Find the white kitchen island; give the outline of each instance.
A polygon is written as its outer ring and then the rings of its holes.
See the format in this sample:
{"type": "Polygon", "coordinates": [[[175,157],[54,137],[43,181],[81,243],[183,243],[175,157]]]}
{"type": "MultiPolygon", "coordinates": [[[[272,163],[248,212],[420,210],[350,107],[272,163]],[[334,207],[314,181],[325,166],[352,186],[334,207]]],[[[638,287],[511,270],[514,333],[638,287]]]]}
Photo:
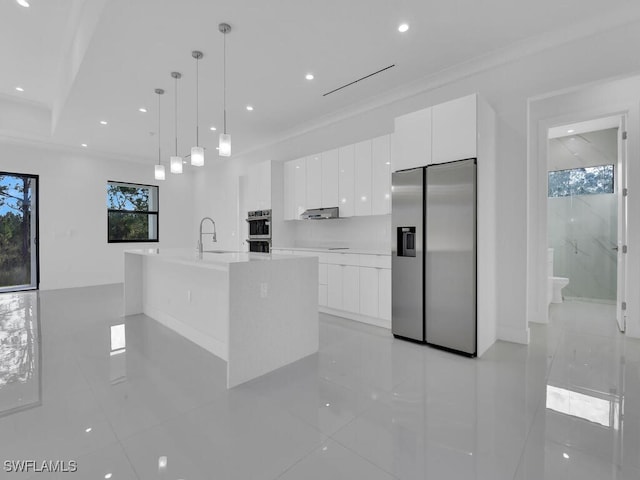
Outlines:
{"type": "Polygon", "coordinates": [[[196,252],[183,249],[143,249],[125,251],[124,315],[133,315],[143,313],[175,331],[227,362],[227,388],[233,387],[314,353],[318,351],[319,336],[318,325],[318,258],[271,254],[230,252],[204,254],[200,259],[196,252]]]}

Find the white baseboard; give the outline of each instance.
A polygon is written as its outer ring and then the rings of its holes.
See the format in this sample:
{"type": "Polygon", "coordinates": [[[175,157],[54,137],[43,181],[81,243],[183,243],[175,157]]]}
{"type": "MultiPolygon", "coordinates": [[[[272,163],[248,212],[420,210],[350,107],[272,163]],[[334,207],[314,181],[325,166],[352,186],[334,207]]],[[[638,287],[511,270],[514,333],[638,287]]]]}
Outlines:
{"type": "Polygon", "coordinates": [[[228,346],[204,334],[172,316],[158,310],[152,308],[148,305],[145,305],[143,310],[145,315],[157,321],[168,328],[178,333],[199,346],[225,361],[228,361],[228,346]]]}
{"type": "Polygon", "coordinates": [[[514,343],[529,345],[529,327],[521,328],[516,328],[502,325],[498,325],[497,330],[497,339],[514,343]]]}
{"type": "Polygon", "coordinates": [[[329,308],[330,307],[319,306],[319,310],[320,312],[328,314],[345,318],[363,323],[391,330],[391,321],[379,318],[367,316],[346,311],[329,308]]]}

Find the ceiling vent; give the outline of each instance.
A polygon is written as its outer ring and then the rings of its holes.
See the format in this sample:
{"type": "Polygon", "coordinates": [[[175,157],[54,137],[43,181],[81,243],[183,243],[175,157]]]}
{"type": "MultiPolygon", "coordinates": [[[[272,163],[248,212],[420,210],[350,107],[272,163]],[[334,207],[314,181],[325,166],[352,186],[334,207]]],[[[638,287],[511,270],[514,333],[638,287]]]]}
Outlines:
{"type": "Polygon", "coordinates": [[[322,97],[327,96],[347,87],[355,84],[361,81],[381,73],[395,67],[395,63],[379,70],[364,76],[353,81],[343,85],[328,92],[323,94],[322,97]]]}

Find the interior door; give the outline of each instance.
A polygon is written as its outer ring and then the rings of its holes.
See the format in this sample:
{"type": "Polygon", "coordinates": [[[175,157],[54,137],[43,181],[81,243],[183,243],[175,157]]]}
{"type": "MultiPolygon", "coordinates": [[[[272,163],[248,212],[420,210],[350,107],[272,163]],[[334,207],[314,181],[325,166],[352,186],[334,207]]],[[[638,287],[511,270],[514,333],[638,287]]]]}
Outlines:
{"type": "Polygon", "coordinates": [[[621,332],[626,331],[626,308],[623,309],[623,304],[626,300],[626,269],[627,221],[627,197],[625,194],[627,184],[626,181],[626,165],[627,151],[626,130],[626,116],[621,116],[618,132],[618,148],[617,179],[618,219],[617,230],[617,284],[616,317],[618,325],[621,332]]]}
{"type": "Polygon", "coordinates": [[[38,256],[38,212],[37,208],[38,200],[37,194],[38,176],[4,172],[0,172],[0,292],[36,289],[39,281],[38,256]]]}

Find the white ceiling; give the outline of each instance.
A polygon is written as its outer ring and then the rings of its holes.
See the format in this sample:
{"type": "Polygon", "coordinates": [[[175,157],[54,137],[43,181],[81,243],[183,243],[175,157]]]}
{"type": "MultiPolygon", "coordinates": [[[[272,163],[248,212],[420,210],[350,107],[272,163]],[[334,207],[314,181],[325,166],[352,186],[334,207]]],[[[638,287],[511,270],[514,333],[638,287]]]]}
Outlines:
{"type": "Polygon", "coordinates": [[[618,158],[618,127],[599,130],[591,130],[566,136],[549,139],[548,170],[552,171],[612,164],[617,164],[618,158]]]}
{"type": "MultiPolygon", "coordinates": [[[[185,154],[195,139],[195,61],[190,54],[195,48],[205,52],[200,64],[200,104],[201,144],[213,151],[218,136],[207,127],[222,127],[222,37],[217,24],[225,20],[234,28],[227,38],[227,91],[228,129],[233,137],[234,153],[244,151],[353,106],[372,101],[384,93],[456,65],[549,32],[556,32],[579,22],[591,21],[620,8],[640,18],[640,7],[635,0],[410,0],[326,0],[319,2],[288,0],[269,2],[262,0],[32,0],[30,9],[19,7],[14,0],[4,0],[0,5],[0,49],[3,67],[0,76],[0,101],[32,107],[34,102],[49,111],[51,120],[46,133],[25,132],[23,137],[75,147],[87,142],[91,151],[151,161],[157,153],[157,99],[153,88],[164,87],[162,145],[167,157],[173,144],[173,69],[184,74],[179,83],[179,152],[185,154]],[[396,67],[324,98],[321,94],[393,63],[396,67]],[[405,34],[398,33],[397,26],[405,20],[412,28],[405,34]],[[308,71],[317,77],[311,83],[303,78],[308,71]],[[256,107],[252,113],[245,110],[247,103],[256,107]],[[102,118],[110,123],[105,127],[98,123],[102,118]],[[18,85],[26,90],[21,93],[14,89],[18,85]],[[143,105],[149,113],[137,112],[143,105]]],[[[17,127],[10,132],[13,137],[23,135],[17,127]]]]}

